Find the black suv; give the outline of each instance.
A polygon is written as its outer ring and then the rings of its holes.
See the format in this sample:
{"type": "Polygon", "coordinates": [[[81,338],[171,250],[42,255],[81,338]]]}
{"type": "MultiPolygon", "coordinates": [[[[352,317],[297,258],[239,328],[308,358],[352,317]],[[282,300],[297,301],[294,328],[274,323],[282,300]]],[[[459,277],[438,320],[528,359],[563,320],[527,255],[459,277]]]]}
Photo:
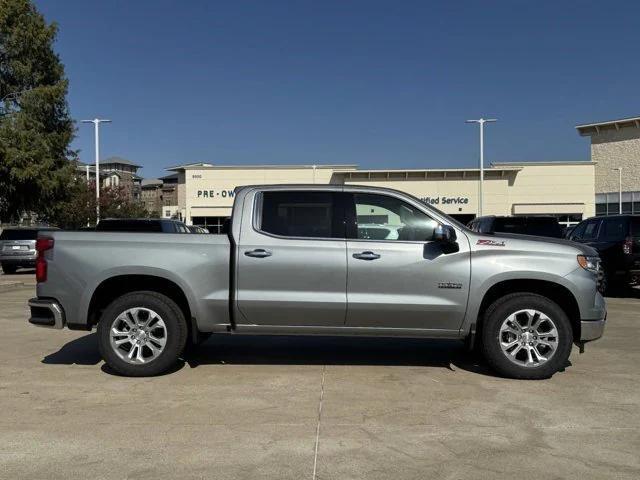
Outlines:
{"type": "Polygon", "coordinates": [[[558,238],[562,238],[562,229],[558,222],[557,218],[550,216],[482,216],[476,218],[469,223],[468,227],[473,231],[481,233],[510,233],[531,235],[558,238]]]}
{"type": "Polygon", "coordinates": [[[167,233],[191,233],[187,226],[183,222],[169,219],[126,219],[108,219],[100,220],[96,226],[95,230],[99,232],[144,232],[167,233]]]}
{"type": "Polygon", "coordinates": [[[584,243],[596,249],[599,253],[602,263],[602,267],[604,272],[603,289],[610,291],[617,286],[627,286],[631,284],[637,284],[640,279],[640,215],[614,215],[610,216],[596,217],[585,220],[576,226],[570,234],[568,238],[573,241],[584,243]]]}

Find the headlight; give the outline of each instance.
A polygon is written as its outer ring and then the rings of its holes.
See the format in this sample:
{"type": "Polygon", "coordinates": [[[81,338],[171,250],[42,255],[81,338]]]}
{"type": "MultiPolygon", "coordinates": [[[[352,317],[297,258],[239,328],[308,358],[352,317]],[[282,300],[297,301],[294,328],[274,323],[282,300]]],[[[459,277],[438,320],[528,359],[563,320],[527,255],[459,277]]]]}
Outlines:
{"type": "Polygon", "coordinates": [[[582,268],[595,274],[597,274],[599,270],[600,258],[596,256],[592,256],[578,255],[577,258],[578,263],[582,268]]]}

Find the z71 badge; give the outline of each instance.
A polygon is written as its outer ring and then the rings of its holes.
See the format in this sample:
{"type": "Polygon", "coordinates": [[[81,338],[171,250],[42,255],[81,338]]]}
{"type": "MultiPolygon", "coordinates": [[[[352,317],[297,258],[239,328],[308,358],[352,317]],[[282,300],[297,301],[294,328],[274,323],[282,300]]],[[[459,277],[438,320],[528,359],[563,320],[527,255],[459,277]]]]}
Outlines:
{"type": "Polygon", "coordinates": [[[453,289],[461,289],[462,287],[462,283],[450,282],[439,282],[438,284],[438,288],[453,289]]]}
{"type": "Polygon", "coordinates": [[[504,241],[498,241],[486,239],[480,239],[477,241],[477,245],[502,247],[506,246],[504,241]]]}

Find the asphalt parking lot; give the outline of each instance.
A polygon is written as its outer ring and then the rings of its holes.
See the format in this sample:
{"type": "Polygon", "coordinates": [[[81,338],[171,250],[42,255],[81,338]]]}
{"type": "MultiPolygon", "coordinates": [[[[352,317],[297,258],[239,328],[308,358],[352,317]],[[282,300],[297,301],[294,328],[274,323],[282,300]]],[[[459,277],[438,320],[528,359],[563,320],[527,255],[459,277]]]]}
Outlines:
{"type": "Polygon", "coordinates": [[[99,360],[95,333],[47,330],[28,326],[26,300],[35,293],[29,284],[0,292],[0,478],[96,478],[313,479],[315,465],[317,479],[492,479],[505,477],[523,479],[640,479],[640,298],[616,298],[609,301],[609,320],[604,339],[589,345],[583,356],[574,348],[568,368],[546,381],[517,381],[498,378],[457,343],[407,340],[258,337],[212,338],[174,371],[162,377],[134,379],[115,376],[99,360]]]}

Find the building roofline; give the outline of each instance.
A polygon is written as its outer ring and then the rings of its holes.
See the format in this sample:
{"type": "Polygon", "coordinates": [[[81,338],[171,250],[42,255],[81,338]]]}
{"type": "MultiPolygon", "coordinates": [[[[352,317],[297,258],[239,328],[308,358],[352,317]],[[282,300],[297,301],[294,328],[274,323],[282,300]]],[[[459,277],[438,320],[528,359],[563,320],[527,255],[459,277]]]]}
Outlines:
{"type": "Polygon", "coordinates": [[[600,133],[600,129],[614,129],[618,130],[621,128],[640,128],[640,116],[632,117],[586,124],[580,124],[575,126],[576,129],[581,136],[588,136],[600,133]]]}
{"type": "Polygon", "coordinates": [[[594,165],[598,162],[590,161],[532,161],[530,162],[524,161],[522,162],[491,162],[491,167],[518,166],[563,166],[586,165],[594,165]]]}
{"type": "MultiPolygon", "coordinates": [[[[358,170],[335,172],[337,173],[354,174],[363,173],[404,173],[427,173],[450,172],[478,172],[480,168],[435,168],[431,169],[368,169],[364,170],[356,169],[358,170]]],[[[506,166],[503,168],[488,168],[484,170],[499,171],[519,171],[523,169],[518,166],[506,166]]]]}
{"type": "Polygon", "coordinates": [[[284,164],[275,165],[271,164],[255,165],[216,165],[205,163],[191,163],[188,164],[173,166],[165,168],[168,171],[177,171],[191,169],[273,169],[277,170],[286,169],[338,169],[342,170],[347,169],[353,170],[357,169],[357,165],[353,164],[333,164],[329,165],[325,164],[294,164],[290,165],[284,164]]]}

